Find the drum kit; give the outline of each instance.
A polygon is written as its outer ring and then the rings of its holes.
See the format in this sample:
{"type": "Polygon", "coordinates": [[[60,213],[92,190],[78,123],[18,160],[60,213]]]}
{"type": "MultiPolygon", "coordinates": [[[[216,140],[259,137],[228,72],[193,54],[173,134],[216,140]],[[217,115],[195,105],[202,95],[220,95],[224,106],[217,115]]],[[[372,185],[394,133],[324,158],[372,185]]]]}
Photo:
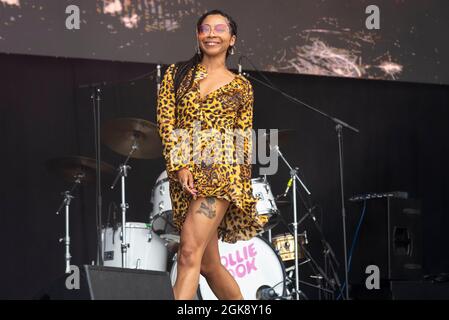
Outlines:
{"type": "MultiPolygon", "coordinates": [[[[176,282],[177,254],[180,238],[172,223],[172,209],[167,172],[163,171],[156,180],[151,192],[152,209],[146,222],[126,222],[126,211],[128,207],[126,200],[126,179],[132,168],[128,165],[131,158],[146,159],[154,159],[162,156],[162,148],[156,124],[141,119],[121,118],[108,121],[102,125],[102,142],[115,152],[127,158],[116,170],[112,165],[102,162],[100,168],[101,175],[108,176],[112,189],[120,179],[121,193],[121,223],[107,224],[101,226],[101,244],[102,262],[104,266],[150,270],[169,272],[172,285],[176,282]],[[114,172],[117,172],[114,180],[112,179],[114,172]]],[[[293,204],[286,197],[274,196],[267,178],[265,176],[251,179],[254,196],[259,199],[256,206],[257,214],[266,222],[264,232],[250,240],[231,244],[219,241],[219,249],[222,263],[235,278],[241,289],[244,299],[282,299],[286,300],[307,298],[298,288],[298,281],[291,271],[306,263],[315,262],[307,250],[308,240],[306,231],[298,235],[297,229],[290,233],[279,234],[272,238],[271,232],[283,219],[278,209],[293,204]],[[293,260],[297,263],[292,268],[286,268],[286,263],[293,260]],[[263,236],[268,232],[268,239],[263,236]]],[[[70,273],[70,259],[69,212],[73,194],[79,185],[96,183],[96,160],[84,157],[76,156],[48,160],[47,168],[72,184],[69,190],[62,193],[64,197],[57,214],[65,207],[65,237],[60,240],[65,246],[66,273],[70,273]]],[[[205,277],[201,276],[196,299],[217,299],[208,285],[205,277]]],[[[280,138],[290,136],[284,133],[280,138]]]]}

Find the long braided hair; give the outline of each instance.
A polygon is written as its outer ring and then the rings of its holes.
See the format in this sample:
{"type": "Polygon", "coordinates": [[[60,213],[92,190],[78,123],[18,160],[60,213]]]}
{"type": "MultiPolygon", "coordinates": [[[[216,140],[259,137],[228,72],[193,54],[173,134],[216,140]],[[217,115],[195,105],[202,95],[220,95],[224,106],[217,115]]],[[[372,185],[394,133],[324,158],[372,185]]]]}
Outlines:
{"type": "MultiPolygon", "coordinates": [[[[185,94],[192,86],[194,77],[192,76],[186,90],[184,92],[180,97],[177,97],[177,93],[180,86],[183,80],[187,74],[190,69],[194,67],[193,74],[195,75],[198,68],[198,65],[201,61],[203,57],[203,53],[200,49],[200,53],[195,53],[193,57],[188,60],[175,63],[174,74],[173,73],[174,83],[174,89],[176,102],[180,101],[185,94]]],[[[226,18],[228,22],[230,29],[231,35],[237,36],[237,25],[231,16],[225,13],[220,10],[212,10],[205,13],[198,19],[197,24],[197,31],[201,25],[206,17],[210,15],[220,15],[226,18]]],[[[227,59],[233,46],[230,46],[225,54],[227,59]]]]}

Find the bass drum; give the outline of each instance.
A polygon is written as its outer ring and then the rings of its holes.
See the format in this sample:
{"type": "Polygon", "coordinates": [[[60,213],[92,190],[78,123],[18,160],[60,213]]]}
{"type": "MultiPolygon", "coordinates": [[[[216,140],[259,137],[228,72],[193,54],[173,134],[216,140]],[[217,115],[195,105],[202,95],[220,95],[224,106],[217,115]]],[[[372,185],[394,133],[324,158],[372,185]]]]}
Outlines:
{"type": "MultiPolygon", "coordinates": [[[[256,300],[258,291],[261,287],[266,286],[272,287],[279,296],[285,295],[285,268],[280,258],[272,247],[264,238],[257,236],[250,240],[246,241],[241,241],[231,244],[219,240],[219,250],[221,258],[221,262],[231,274],[237,282],[245,300],[256,300]]],[[[217,300],[204,277],[200,275],[199,287],[197,293],[196,300],[217,300]]],[[[175,284],[177,273],[177,263],[175,254],[170,274],[172,285],[175,284]]]]}

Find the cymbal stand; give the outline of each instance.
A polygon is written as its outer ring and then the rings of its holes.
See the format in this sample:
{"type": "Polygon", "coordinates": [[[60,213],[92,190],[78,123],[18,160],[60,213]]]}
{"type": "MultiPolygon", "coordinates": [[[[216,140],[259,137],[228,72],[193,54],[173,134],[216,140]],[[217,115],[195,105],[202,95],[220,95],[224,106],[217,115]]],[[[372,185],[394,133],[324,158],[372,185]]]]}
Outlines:
{"type": "Polygon", "coordinates": [[[75,181],[70,190],[62,192],[61,194],[64,195],[64,198],[56,213],[58,216],[63,207],[65,207],[65,234],[64,238],[60,238],[58,242],[64,242],[65,246],[65,260],[66,264],[65,273],[70,273],[70,262],[71,258],[70,249],[69,221],[69,216],[70,206],[71,200],[75,197],[71,195],[81,183],[81,179],[84,178],[84,174],[79,174],[75,176],[75,181]]]}
{"type": "Polygon", "coordinates": [[[122,264],[122,268],[127,268],[127,250],[129,247],[129,243],[127,243],[126,228],[126,211],[129,207],[128,203],[126,203],[125,195],[126,195],[125,189],[127,173],[132,168],[127,164],[133,152],[138,149],[138,145],[136,139],[135,139],[130,151],[124,163],[118,168],[118,173],[111,187],[113,190],[120,177],[121,179],[121,205],[120,205],[122,213],[121,243],[122,264]]]}
{"type": "Polygon", "coordinates": [[[334,264],[338,267],[340,265],[332,248],[325,238],[324,234],[313,212],[313,208],[309,208],[306,213],[301,219],[299,223],[300,225],[304,221],[309,217],[310,217],[320,237],[321,242],[323,246],[323,252],[324,258],[325,268],[324,272],[320,271],[322,277],[326,280],[325,287],[327,288],[330,283],[334,290],[336,286],[341,289],[341,283],[338,274],[335,269],[334,264]],[[329,271],[331,272],[333,277],[332,280],[328,278],[329,271]]]}
{"type": "Polygon", "coordinates": [[[270,148],[273,148],[274,148],[290,170],[291,181],[293,182],[293,186],[292,190],[293,194],[292,196],[293,202],[293,215],[294,221],[293,225],[294,229],[293,236],[294,234],[294,239],[295,273],[295,292],[296,300],[299,300],[300,296],[299,283],[299,267],[298,263],[299,259],[298,248],[298,233],[297,210],[297,203],[296,188],[297,188],[296,184],[297,180],[309,195],[311,194],[309,190],[297,175],[298,169],[297,167],[293,168],[291,166],[281,152],[279,147],[280,146],[276,145],[272,147],[270,143],[270,148]]]}
{"type": "MultiPolygon", "coordinates": [[[[327,272],[324,272],[317,262],[310,253],[305,247],[301,245],[301,249],[304,255],[307,260],[306,262],[310,262],[309,266],[310,266],[315,274],[325,280],[326,287],[320,286],[316,286],[306,282],[299,280],[298,282],[318,289],[319,290],[323,291],[327,294],[334,294],[334,292],[337,289],[336,284],[340,285],[338,280],[338,276],[334,269],[334,276],[336,280],[330,279],[327,274],[327,272]],[[332,289],[332,291],[328,289],[328,284],[332,289]]],[[[292,235],[294,234],[289,225],[285,220],[281,214],[281,221],[292,235]]],[[[299,220],[298,225],[302,224],[305,219],[311,214],[312,209],[307,209],[308,213],[299,220]]],[[[296,266],[293,266],[288,269],[296,268],[296,266]]],[[[331,249],[329,245],[324,247],[331,249]]],[[[338,266],[338,261],[336,261],[336,262],[338,266]]]]}

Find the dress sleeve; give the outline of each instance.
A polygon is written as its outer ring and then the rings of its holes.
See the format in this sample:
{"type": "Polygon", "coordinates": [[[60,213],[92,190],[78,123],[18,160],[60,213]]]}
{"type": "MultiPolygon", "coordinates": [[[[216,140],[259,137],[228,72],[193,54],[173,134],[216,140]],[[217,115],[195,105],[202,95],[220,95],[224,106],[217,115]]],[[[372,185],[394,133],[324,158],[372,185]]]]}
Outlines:
{"type": "Polygon", "coordinates": [[[175,65],[171,64],[165,72],[163,77],[158,95],[157,104],[157,120],[158,132],[162,142],[163,148],[163,154],[166,164],[167,175],[176,179],[176,173],[179,169],[189,166],[179,161],[175,161],[176,159],[171,155],[171,151],[177,142],[173,133],[176,126],[176,107],[174,89],[174,84],[172,74],[175,65]]]}
{"type": "MultiPolygon", "coordinates": [[[[251,84],[248,80],[243,91],[242,104],[237,112],[236,119],[236,129],[241,129],[237,131],[243,132],[243,161],[239,160],[239,164],[242,178],[249,179],[251,178],[252,160],[252,144],[253,112],[254,98],[253,89],[251,84]]],[[[237,147],[237,152],[239,149],[237,147]]]]}

